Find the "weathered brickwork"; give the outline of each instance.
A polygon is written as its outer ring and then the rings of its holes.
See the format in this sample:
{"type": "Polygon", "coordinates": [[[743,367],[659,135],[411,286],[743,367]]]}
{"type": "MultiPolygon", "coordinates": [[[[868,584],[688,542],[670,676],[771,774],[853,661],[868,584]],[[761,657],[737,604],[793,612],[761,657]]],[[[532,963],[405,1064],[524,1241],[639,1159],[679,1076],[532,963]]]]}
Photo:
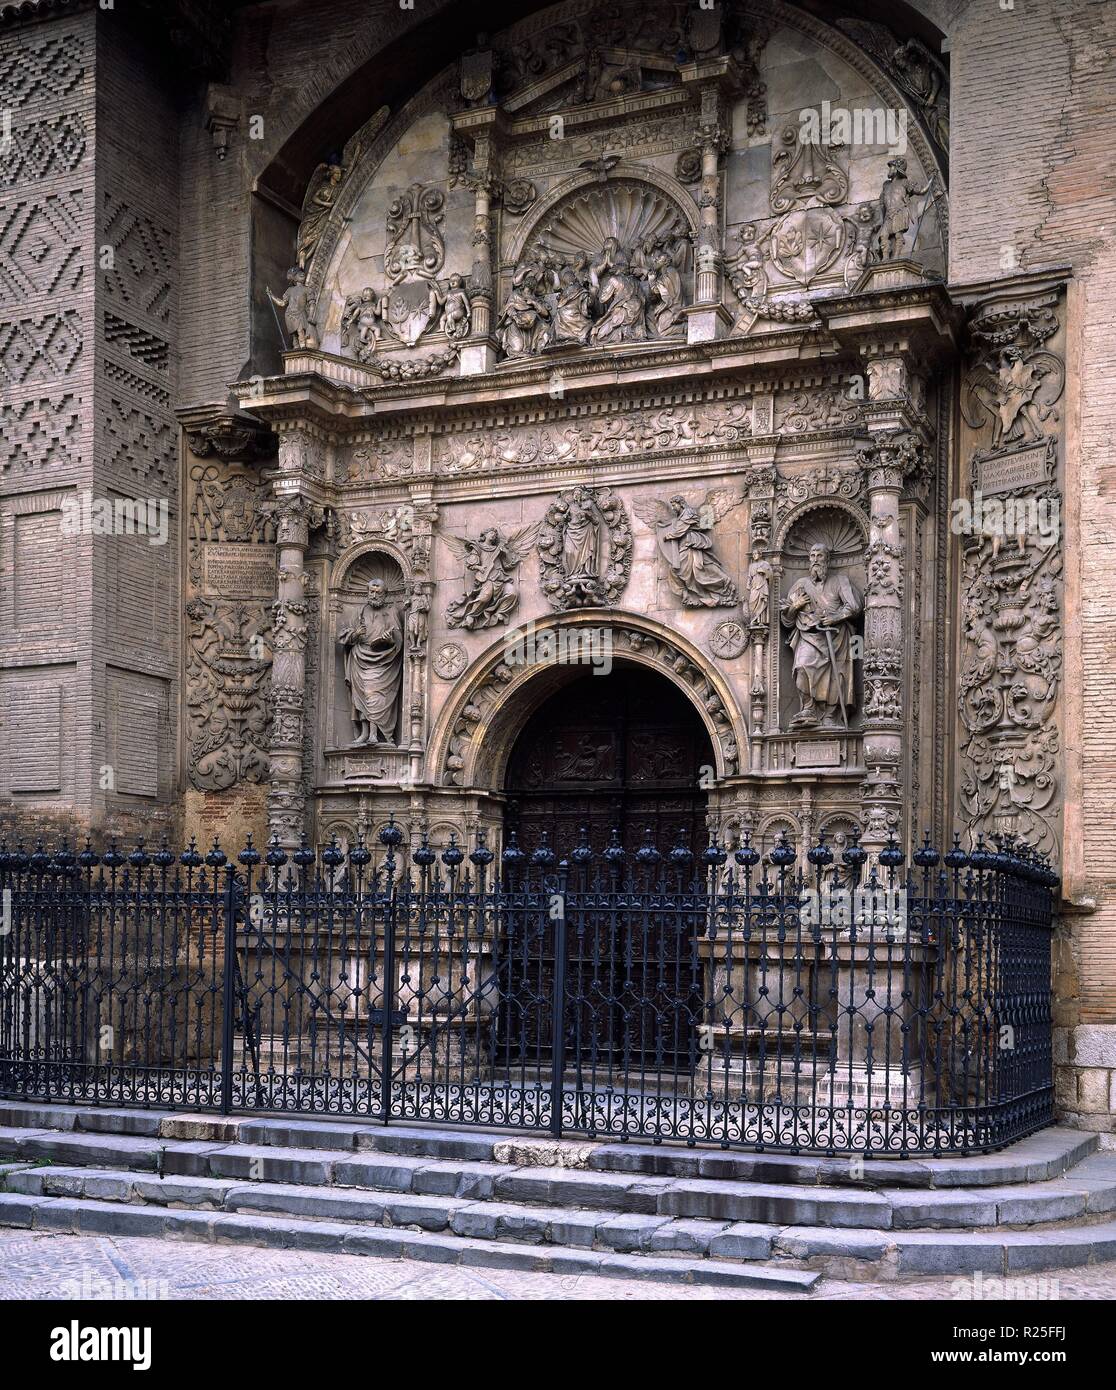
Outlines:
{"type": "Polygon", "coordinates": [[[95,595],[92,544],[76,537],[62,554],[57,533],[64,491],[91,486],[95,336],[93,273],[96,79],[94,17],[88,13],[0,33],[0,108],[11,113],[11,144],[0,155],[0,545],[0,737],[3,760],[0,794],[20,807],[64,811],[69,805],[90,808],[92,796],[90,750],[95,739],[91,689],[95,595]]]}

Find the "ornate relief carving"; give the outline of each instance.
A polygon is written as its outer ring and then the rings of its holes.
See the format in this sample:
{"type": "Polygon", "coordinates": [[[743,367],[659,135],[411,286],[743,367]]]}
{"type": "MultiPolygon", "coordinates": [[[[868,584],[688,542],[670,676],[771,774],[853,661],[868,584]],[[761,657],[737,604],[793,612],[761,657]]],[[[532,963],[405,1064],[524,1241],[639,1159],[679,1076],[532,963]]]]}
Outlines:
{"type": "MultiPolygon", "coordinates": [[[[673,683],[688,687],[713,724],[726,775],[733,775],[738,769],[739,752],[730,714],[707,673],[694,664],[686,654],[670,641],[621,624],[612,625],[614,654],[622,656],[626,652],[637,654],[660,670],[673,683]]],[[[441,772],[442,785],[461,786],[467,751],[473,738],[491,726],[494,706],[499,703],[504,688],[516,678],[516,670],[502,661],[494,666],[474,690],[453,726],[441,772]]]]}
{"type": "Polygon", "coordinates": [[[538,537],[541,589],[553,608],[559,611],[592,606],[607,606],[616,602],[626,586],[630,574],[632,555],[632,537],[626,511],[611,489],[581,487],[562,494],[548,509],[538,537]]]}
{"type": "Polygon", "coordinates": [[[504,428],[483,427],[469,434],[448,434],[435,437],[434,460],[436,472],[452,475],[611,459],[637,455],[720,447],[752,439],[750,400],[742,399],[683,406],[664,406],[654,409],[634,409],[623,414],[610,413],[582,422],[567,419],[535,426],[504,428]]]}
{"type": "Polygon", "coordinates": [[[689,225],[678,209],[654,186],[631,180],[608,179],[605,167],[605,181],[580,190],[561,201],[540,226],[535,229],[512,276],[510,291],[497,325],[497,335],[506,356],[528,356],[561,344],[612,344],[668,337],[680,331],[680,313],[684,300],[683,276],[689,249],[689,225]]]}
{"type": "Polygon", "coordinates": [[[486,528],[476,541],[450,535],[444,535],[445,543],[458,558],[464,560],[467,573],[465,595],[448,606],[446,614],[447,627],[461,627],[468,631],[480,630],[507,622],[518,606],[519,601],[515,573],[527,553],[536,542],[541,523],[534,523],[505,535],[496,528],[486,528]]]}
{"type": "Polygon", "coordinates": [[[679,494],[665,503],[654,497],[633,502],[633,509],[638,517],[655,532],[658,547],[667,564],[671,589],[687,607],[733,606],[739,598],[736,587],[716,557],[710,533],[714,525],[740,503],[741,495],[736,488],[716,488],[709,491],[700,506],[695,506],[679,494]]]}
{"type": "Polygon", "coordinates": [[[268,781],[270,724],[267,696],[267,678],[271,663],[271,627],[266,604],[198,597],[191,599],[186,606],[187,669],[186,674],[187,736],[187,770],[190,782],[198,790],[223,791],[239,780],[260,784],[268,781]]]}
{"type": "Polygon", "coordinates": [[[1061,749],[1057,710],[1062,678],[1062,595],[1063,555],[1056,439],[1047,433],[1059,418],[1055,406],[1064,386],[1064,361],[1045,346],[1060,329],[1052,293],[1036,298],[986,304],[976,312],[969,328],[975,359],[963,393],[967,420],[974,429],[992,428],[993,448],[975,450],[972,457],[973,523],[961,537],[964,553],[961,584],[963,643],[959,685],[961,722],[963,727],[961,801],[971,834],[1008,833],[1021,835],[1047,853],[1057,856],[1061,749]],[[974,506],[979,493],[983,507],[999,509],[978,517],[974,506]],[[1023,514],[1011,522],[1007,509],[1023,514]]]}
{"type": "Polygon", "coordinates": [[[785,213],[795,208],[820,205],[836,206],[845,202],[848,195],[848,175],[838,157],[843,147],[835,142],[824,144],[817,140],[803,138],[801,126],[791,124],[783,127],[777,139],[772,141],[772,160],[770,206],[773,213],[785,213]]]}
{"type": "Polygon", "coordinates": [[[883,70],[912,102],[928,132],[943,152],[949,153],[949,74],[942,62],[917,37],[901,42],[883,24],[848,18],[836,19],[837,26],[875,59],[883,70]]]}
{"type": "Polygon", "coordinates": [[[775,432],[780,433],[803,433],[836,428],[848,428],[857,424],[860,418],[859,405],[847,396],[839,384],[831,383],[795,392],[777,394],[775,402],[775,432]]]}
{"type": "Polygon", "coordinates": [[[962,391],[962,406],[966,421],[973,430],[983,430],[991,420],[991,449],[1015,442],[1029,442],[1041,439],[1060,418],[1055,406],[1065,388],[1065,369],[1061,358],[1042,346],[1058,331],[1057,318],[1050,304],[1026,305],[990,306],[978,312],[969,326],[970,340],[976,355],[962,391]]]}

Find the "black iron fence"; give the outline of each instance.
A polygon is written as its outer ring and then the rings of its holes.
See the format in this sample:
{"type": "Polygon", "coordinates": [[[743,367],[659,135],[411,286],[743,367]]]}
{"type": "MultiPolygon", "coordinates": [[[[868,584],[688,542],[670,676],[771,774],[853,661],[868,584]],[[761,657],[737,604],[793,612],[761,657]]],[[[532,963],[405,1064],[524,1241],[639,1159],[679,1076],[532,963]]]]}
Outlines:
{"type": "Polygon", "coordinates": [[[311,1113],[818,1152],[903,1154],[988,1151],[1052,1122],[1050,943],[1054,873],[1033,851],[1010,841],[940,854],[925,844],[909,858],[893,843],[871,862],[855,841],[837,857],[822,841],[801,857],[784,840],[763,859],[747,842],[730,855],[714,841],[696,862],[687,847],[578,847],[560,864],[545,843],[528,856],[511,839],[497,863],[482,838],[473,850],[409,846],[393,823],[375,848],[245,849],[231,862],[216,844],[209,853],[136,850],[0,849],[0,1095],[53,1101],[311,1113]]]}

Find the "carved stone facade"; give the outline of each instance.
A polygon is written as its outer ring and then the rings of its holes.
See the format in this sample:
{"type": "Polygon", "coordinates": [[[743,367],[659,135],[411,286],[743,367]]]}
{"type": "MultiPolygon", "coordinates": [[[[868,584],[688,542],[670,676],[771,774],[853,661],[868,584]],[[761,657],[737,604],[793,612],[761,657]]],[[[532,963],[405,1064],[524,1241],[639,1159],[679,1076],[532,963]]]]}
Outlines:
{"type": "MultiPolygon", "coordinates": [[[[955,19],[977,53],[966,125],[951,124],[948,52],[929,43],[940,5],[915,30],[847,17],[838,6],[742,0],[712,6],[578,0],[537,7],[462,55],[436,46],[398,73],[385,71],[380,50],[418,21],[410,12],[330,21],[315,35],[304,3],[262,4],[276,24],[267,81],[230,39],[227,74],[161,91],[166,53],[127,57],[113,27],[88,7],[0,18],[0,93],[18,117],[0,164],[0,435],[0,678],[3,815],[98,826],[167,825],[201,837],[371,835],[394,812],[412,836],[503,832],[514,743],[534,710],[577,672],[521,653],[581,643],[684,693],[709,738],[704,803],[711,832],[770,848],[778,835],[910,848],[922,832],[1025,836],[1061,863],[1075,911],[1060,961],[1065,1026],[1116,1025],[1116,937],[1095,852],[1107,814],[1085,763],[1105,769],[1109,598],[1087,599],[1107,570],[1106,474],[1093,460],[1116,427],[1102,412],[1100,244],[1082,252],[1083,194],[1052,176],[1084,145],[1091,48],[1063,73],[1066,129],[1039,112],[1011,124],[983,88],[1010,102],[1013,86],[976,14],[955,19]],[[79,491],[167,501],[168,545],[52,544],[64,496],[79,491]],[[102,105],[133,76],[139,94],[128,140],[93,141],[102,105]],[[158,148],[148,172],[132,153],[146,123],[158,148]],[[312,68],[337,78],[336,102],[303,79],[312,68]],[[1046,132],[1045,154],[1025,138],[1030,120],[1046,132]]],[[[1035,0],[1059,47],[1052,0],[1035,0]]]]}

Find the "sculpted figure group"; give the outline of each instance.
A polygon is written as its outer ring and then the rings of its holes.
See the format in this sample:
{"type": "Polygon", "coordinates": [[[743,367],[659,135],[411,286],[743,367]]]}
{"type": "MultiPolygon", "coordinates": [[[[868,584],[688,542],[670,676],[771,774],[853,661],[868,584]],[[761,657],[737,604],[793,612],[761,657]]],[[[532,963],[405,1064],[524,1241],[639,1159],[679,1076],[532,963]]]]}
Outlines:
{"type": "Polygon", "coordinates": [[[608,345],[667,337],[679,326],[684,299],[682,274],[689,245],[686,236],[674,235],[663,238],[648,238],[633,249],[624,248],[615,236],[606,237],[595,257],[583,250],[568,258],[540,244],[532,248],[513,274],[510,290],[497,326],[497,338],[508,357],[530,356],[556,345],[608,345]]]}

